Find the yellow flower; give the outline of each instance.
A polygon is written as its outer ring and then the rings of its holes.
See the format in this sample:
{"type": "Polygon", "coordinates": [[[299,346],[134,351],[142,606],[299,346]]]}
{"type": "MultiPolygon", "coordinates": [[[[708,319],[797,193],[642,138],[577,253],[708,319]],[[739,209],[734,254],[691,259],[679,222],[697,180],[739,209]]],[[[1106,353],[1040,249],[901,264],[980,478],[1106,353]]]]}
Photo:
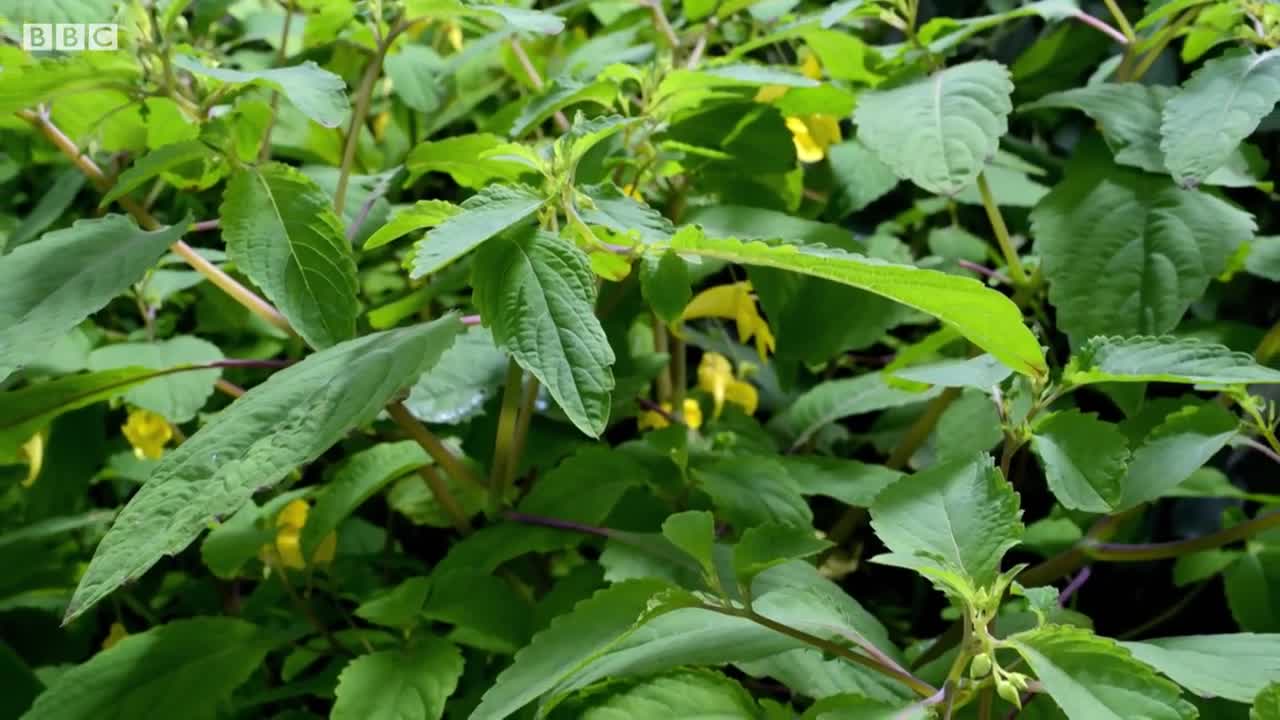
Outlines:
{"type": "Polygon", "coordinates": [[[446,32],[449,43],[455,52],[461,51],[463,47],[463,35],[461,27],[458,23],[451,22],[447,26],[446,32]]]}
{"type": "Polygon", "coordinates": [[[36,433],[20,447],[20,453],[26,460],[28,467],[28,475],[20,484],[24,487],[31,487],[41,472],[45,447],[45,441],[43,433],[36,433]]]}
{"type": "Polygon", "coordinates": [[[820,162],[826,155],[827,148],[840,142],[842,138],[838,120],[833,116],[825,114],[809,114],[811,115],[787,117],[785,120],[787,128],[791,131],[798,158],[805,163],[820,162]]]}
{"type": "Polygon", "coordinates": [[[698,368],[698,387],[712,395],[714,406],[714,417],[719,417],[726,401],[740,406],[747,415],[755,414],[758,404],[758,393],[752,384],[734,376],[730,361],[722,355],[710,351],[703,355],[698,368]]]}
{"type": "MultiPolygon", "coordinates": [[[[786,94],[789,88],[783,85],[765,85],[760,88],[754,98],[756,102],[765,103],[772,103],[786,94]]],[[[820,80],[822,76],[821,64],[815,55],[809,53],[801,63],[801,73],[808,78],[815,80],[820,80]]]]}
{"type": "Polygon", "coordinates": [[[789,88],[782,85],[765,85],[760,88],[754,98],[756,102],[763,103],[771,103],[785,95],[789,88]]]}
{"type": "Polygon", "coordinates": [[[710,288],[696,295],[686,307],[681,316],[682,320],[710,317],[717,317],[734,320],[737,325],[739,341],[745,343],[754,337],[756,348],[763,361],[775,349],[775,340],[766,322],[757,309],[750,283],[745,281],[710,288]]]}
{"type": "MultiPolygon", "coordinates": [[[[275,556],[283,567],[303,570],[307,565],[302,553],[301,535],[309,514],[310,506],[306,500],[296,499],[287,504],[276,517],[277,534],[275,540],[275,556]]],[[[312,556],[312,565],[327,565],[331,563],[336,552],[336,533],[331,532],[320,542],[312,556]]],[[[266,556],[270,556],[270,548],[264,548],[266,556]]]]}
{"type": "Polygon", "coordinates": [[[129,634],[123,624],[116,622],[111,624],[108,634],[101,644],[101,650],[109,650],[121,641],[129,636],[129,634]]]}
{"type": "MultiPolygon", "coordinates": [[[[671,403],[665,402],[660,405],[663,412],[652,410],[643,412],[637,419],[638,425],[641,430],[652,429],[658,429],[666,427],[670,424],[666,416],[662,413],[671,414],[672,410],[671,403]]],[[[682,419],[686,426],[695,430],[701,427],[703,420],[701,408],[697,401],[691,398],[683,400],[682,409],[682,419]]]]}
{"type": "Polygon", "coordinates": [[[812,80],[821,80],[822,76],[822,69],[821,64],[816,55],[808,52],[802,62],[801,69],[802,74],[812,80]]]}
{"type": "Polygon", "coordinates": [[[140,459],[159,460],[162,456],[166,445],[173,437],[173,428],[164,417],[146,410],[136,409],[130,412],[123,428],[123,434],[133,447],[135,455],[140,459]]]}

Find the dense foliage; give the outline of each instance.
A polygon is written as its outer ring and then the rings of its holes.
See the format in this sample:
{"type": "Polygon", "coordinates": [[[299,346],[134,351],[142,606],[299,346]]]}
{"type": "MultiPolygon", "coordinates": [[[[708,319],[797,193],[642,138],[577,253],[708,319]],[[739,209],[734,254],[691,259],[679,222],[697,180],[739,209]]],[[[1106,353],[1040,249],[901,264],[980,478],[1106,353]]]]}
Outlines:
{"type": "Polygon", "coordinates": [[[589,0],[481,5],[461,0],[0,0],[0,424],[0,718],[658,719],[662,718],[1280,720],[1280,456],[1274,386],[1280,383],[1280,245],[1268,159],[1279,158],[1280,4],[1258,0],[841,0],[589,0]],[[21,44],[24,23],[118,23],[119,50],[35,51],[21,44]]]}

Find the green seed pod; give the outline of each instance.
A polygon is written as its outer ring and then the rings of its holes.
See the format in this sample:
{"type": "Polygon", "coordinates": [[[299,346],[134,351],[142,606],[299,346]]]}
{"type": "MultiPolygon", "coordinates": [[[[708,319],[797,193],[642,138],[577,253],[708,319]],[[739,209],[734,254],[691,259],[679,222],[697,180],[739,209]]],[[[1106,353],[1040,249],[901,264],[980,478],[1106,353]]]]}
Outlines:
{"type": "Polygon", "coordinates": [[[986,676],[991,672],[993,663],[990,655],[984,653],[973,657],[970,666],[970,676],[974,679],[980,679],[986,676]]]}
{"type": "Polygon", "coordinates": [[[997,694],[1003,699],[1021,709],[1021,703],[1020,694],[1013,684],[1002,679],[997,679],[996,684],[997,694]]]}
{"type": "Polygon", "coordinates": [[[1019,673],[1008,673],[1007,678],[1019,691],[1025,691],[1028,686],[1028,678],[1026,675],[1019,673]]]}

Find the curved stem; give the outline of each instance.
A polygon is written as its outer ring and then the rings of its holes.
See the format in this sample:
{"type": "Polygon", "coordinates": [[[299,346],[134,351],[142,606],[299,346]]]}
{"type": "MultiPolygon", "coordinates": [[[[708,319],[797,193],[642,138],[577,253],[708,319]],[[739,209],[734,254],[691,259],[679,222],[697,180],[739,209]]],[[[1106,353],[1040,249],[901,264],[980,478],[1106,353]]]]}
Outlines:
{"type": "Polygon", "coordinates": [[[1185,26],[1191,22],[1197,14],[1198,9],[1194,8],[1185,12],[1163,30],[1152,47],[1144,56],[1128,77],[1123,79],[1135,82],[1142,78],[1169,44],[1185,26]]]}
{"type": "Polygon", "coordinates": [[[1123,12],[1116,3],[1116,0],[1104,0],[1105,4],[1112,15],[1115,22],[1124,36],[1132,44],[1136,39],[1136,34],[1132,26],[1123,12]]]}
{"type": "Polygon", "coordinates": [[[424,465],[418,468],[418,472],[433,495],[449,515],[455,527],[461,534],[466,535],[470,533],[472,528],[466,512],[449,490],[443,479],[431,465],[424,465]]]}
{"type": "Polygon", "coordinates": [[[368,113],[375,84],[381,74],[383,61],[391,42],[397,33],[393,30],[388,36],[386,42],[379,44],[375,56],[366,69],[357,92],[356,101],[346,137],[334,198],[335,213],[341,218],[345,207],[347,191],[358,145],[360,133],[363,128],[368,113]]]}
{"type": "Polygon", "coordinates": [[[1280,526],[1280,509],[1210,534],[1186,540],[1162,543],[1120,544],[1085,540],[1082,546],[1085,555],[1098,560],[1110,562],[1140,562],[1175,558],[1192,553],[1216,548],[1251,537],[1272,528],[1280,526]]]}
{"type": "Polygon", "coordinates": [[[512,357],[508,362],[501,407],[496,430],[489,488],[491,512],[496,512],[501,509],[511,479],[514,475],[516,432],[520,407],[524,371],[512,357]]]}
{"type": "Polygon", "coordinates": [[[997,203],[991,191],[989,183],[984,172],[977,177],[977,186],[985,209],[1000,248],[1005,258],[1013,283],[1020,288],[1025,287],[1028,283],[1028,278],[1016,250],[1013,246],[1007,227],[997,203]]]}
{"type": "Polygon", "coordinates": [[[449,448],[408,412],[402,402],[394,402],[387,406],[388,413],[401,429],[420,445],[445,472],[460,482],[467,483],[478,489],[482,489],[486,487],[449,448]]]}

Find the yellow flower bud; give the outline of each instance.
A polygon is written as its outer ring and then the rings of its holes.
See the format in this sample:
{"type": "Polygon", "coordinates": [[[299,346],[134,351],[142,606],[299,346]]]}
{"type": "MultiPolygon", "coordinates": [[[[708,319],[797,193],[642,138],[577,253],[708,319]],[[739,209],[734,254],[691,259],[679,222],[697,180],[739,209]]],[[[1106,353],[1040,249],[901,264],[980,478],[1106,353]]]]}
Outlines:
{"type": "Polygon", "coordinates": [[[166,445],[173,437],[173,428],[164,417],[146,410],[136,409],[129,413],[127,420],[122,429],[124,435],[133,447],[136,456],[140,459],[158,460],[162,457],[166,445]]]}
{"type": "MultiPolygon", "coordinates": [[[[284,567],[295,569],[304,569],[308,564],[303,555],[301,544],[301,536],[309,515],[310,505],[306,500],[296,499],[286,505],[278,514],[276,518],[277,533],[275,538],[274,547],[265,546],[260,554],[265,562],[277,562],[284,567]]],[[[331,532],[322,539],[312,554],[310,564],[324,566],[332,563],[336,553],[337,536],[335,532],[331,532]]]]}
{"type": "Polygon", "coordinates": [[[30,487],[37,479],[42,469],[45,444],[43,433],[36,433],[21,446],[20,453],[27,463],[28,467],[27,477],[20,483],[24,487],[30,487]]]}

